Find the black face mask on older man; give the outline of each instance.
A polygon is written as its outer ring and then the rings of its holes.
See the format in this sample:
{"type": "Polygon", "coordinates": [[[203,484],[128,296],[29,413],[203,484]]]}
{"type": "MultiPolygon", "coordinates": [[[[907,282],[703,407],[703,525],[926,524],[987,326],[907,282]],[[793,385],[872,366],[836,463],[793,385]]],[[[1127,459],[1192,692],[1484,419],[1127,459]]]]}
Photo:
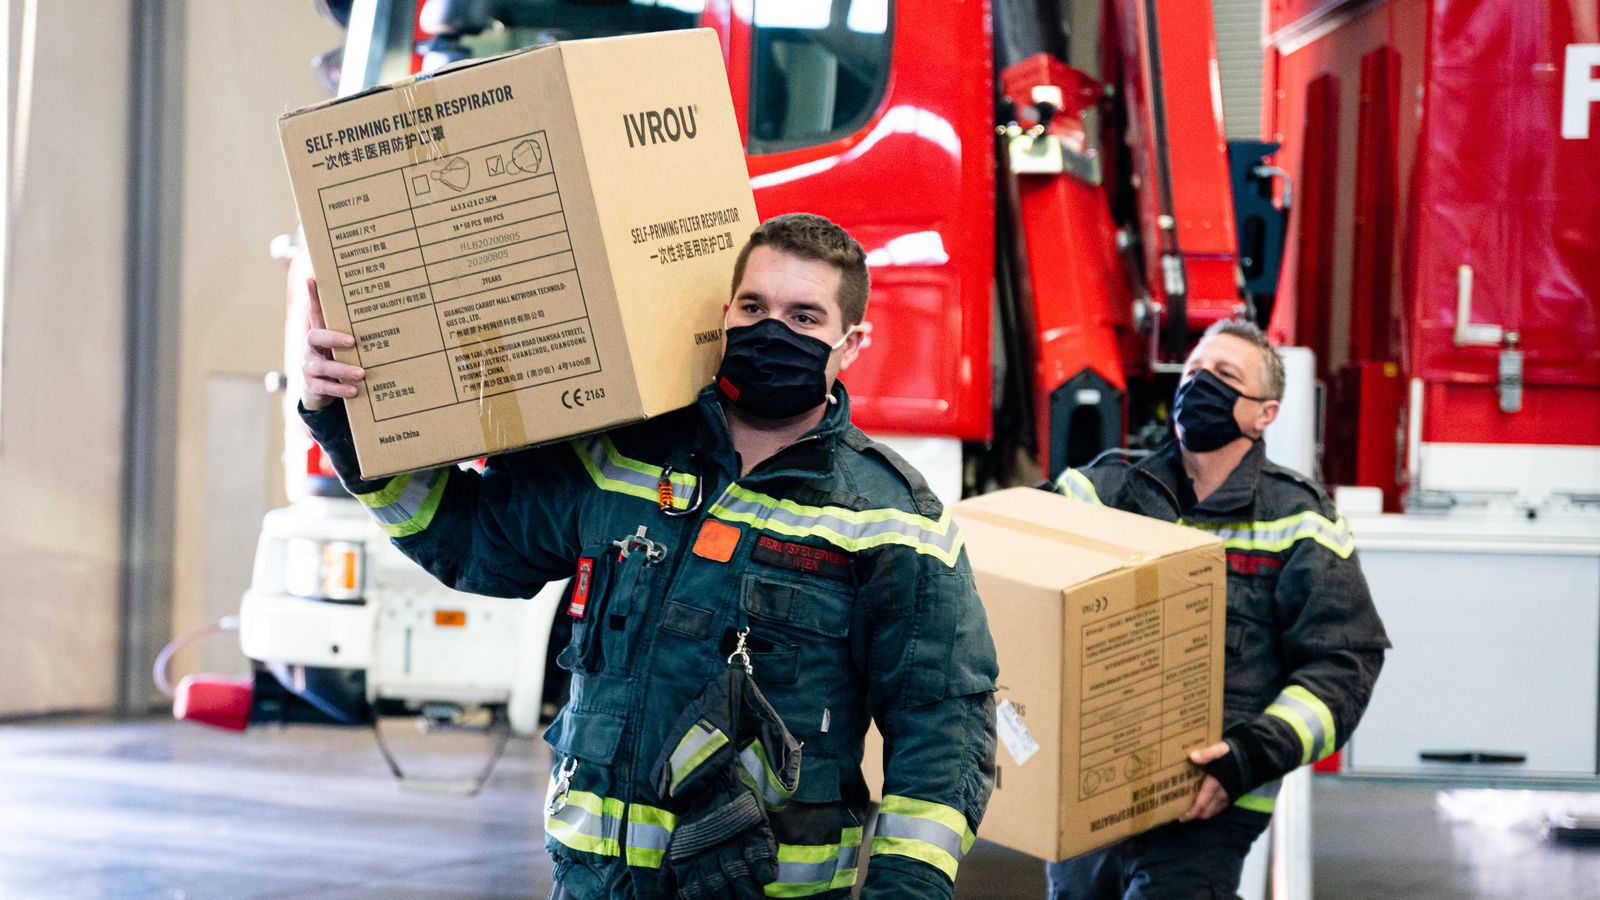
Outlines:
{"type": "Polygon", "coordinates": [[[1174,415],[1182,445],[1191,452],[1208,452],[1220,449],[1243,435],[1233,411],[1239,398],[1264,402],[1265,398],[1251,397],[1232,387],[1208,370],[1200,369],[1176,390],[1174,415]]]}

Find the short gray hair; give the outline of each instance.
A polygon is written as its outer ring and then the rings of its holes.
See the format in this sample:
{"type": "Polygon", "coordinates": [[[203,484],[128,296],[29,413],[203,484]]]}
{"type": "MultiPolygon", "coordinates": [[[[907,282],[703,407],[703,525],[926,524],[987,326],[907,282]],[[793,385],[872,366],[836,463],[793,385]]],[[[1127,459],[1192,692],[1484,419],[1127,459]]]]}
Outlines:
{"type": "Polygon", "coordinates": [[[1245,320],[1230,319],[1219,321],[1207,328],[1201,340],[1217,335],[1228,335],[1243,340],[1256,346],[1262,354],[1261,379],[1263,394],[1261,399],[1282,400],[1285,389],[1285,369],[1282,360],[1262,329],[1252,322],[1245,320]]]}

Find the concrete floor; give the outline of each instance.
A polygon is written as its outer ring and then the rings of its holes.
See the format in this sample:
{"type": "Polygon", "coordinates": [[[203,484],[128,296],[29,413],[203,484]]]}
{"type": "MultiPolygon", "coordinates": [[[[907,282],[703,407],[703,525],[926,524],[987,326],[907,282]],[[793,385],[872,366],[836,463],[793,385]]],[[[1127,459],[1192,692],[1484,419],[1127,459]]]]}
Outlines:
{"type": "MultiPolygon", "coordinates": [[[[525,898],[545,896],[550,885],[538,810],[549,765],[541,744],[514,740],[484,794],[473,799],[397,790],[366,732],[313,729],[233,735],[162,721],[132,723],[78,722],[0,726],[0,898],[7,900],[75,900],[79,898],[172,898],[178,900],[269,898],[525,898]]],[[[1319,779],[1315,789],[1316,893],[1319,900],[1473,898],[1600,898],[1600,849],[1545,845],[1536,834],[1446,823],[1435,808],[1436,787],[1319,779]]],[[[962,865],[958,898],[1042,898],[1043,876],[1037,861],[980,841],[962,865]]],[[[468,738],[407,735],[391,733],[403,758],[439,777],[466,775],[473,767],[468,738]]]]}

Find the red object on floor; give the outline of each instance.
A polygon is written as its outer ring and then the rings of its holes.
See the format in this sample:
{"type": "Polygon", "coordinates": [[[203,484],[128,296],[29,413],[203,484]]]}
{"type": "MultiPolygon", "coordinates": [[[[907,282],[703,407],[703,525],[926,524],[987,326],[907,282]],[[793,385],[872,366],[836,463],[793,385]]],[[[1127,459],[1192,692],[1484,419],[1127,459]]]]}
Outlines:
{"type": "Polygon", "coordinates": [[[173,710],[174,717],[179,720],[196,722],[227,730],[244,731],[248,723],[254,684],[249,676],[187,675],[178,684],[175,692],[173,710]]]}
{"type": "Polygon", "coordinates": [[[1325,758],[1314,763],[1313,768],[1314,772],[1318,774],[1338,774],[1342,768],[1342,751],[1338,751],[1325,758]]]}

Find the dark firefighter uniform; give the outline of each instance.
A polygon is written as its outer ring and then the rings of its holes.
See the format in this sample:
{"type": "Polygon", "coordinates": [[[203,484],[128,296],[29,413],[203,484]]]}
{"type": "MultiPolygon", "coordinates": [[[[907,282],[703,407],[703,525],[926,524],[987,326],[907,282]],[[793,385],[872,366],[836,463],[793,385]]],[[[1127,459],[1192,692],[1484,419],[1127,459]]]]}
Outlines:
{"type": "Polygon", "coordinates": [[[1240,855],[1268,824],[1282,775],[1332,754],[1345,743],[1364,711],[1389,644],[1356,557],[1354,540],[1346,523],[1320,488],[1295,472],[1267,461],[1264,443],[1258,440],[1223,484],[1203,501],[1197,501],[1175,441],[1141,460],[1114,453],[1081,470],[1068,468],[1053,485],[1066,496],[1198,528],[1223,539],[1228,566],[1223,736],[1231,752],[1208,767],[1235,803],[1212,821],[1171,826],[1151,835],[1182,844],[1184,829],[1218,832],[1207,839],[1243,845],[1240,855]]]}
{"type": "Polygon", "coordinates": [[[555,752],[546,828],[557,883],[572,897],[667,897],[676,889],[664,863],[681,812],[664,793],[658,761],[670,754],[673,782],[712,750],[709,732],[670,733],[682,714],[727,667],[731,641],[745,629],[754,681],[801,748],[798,781],[791,789],[771,778],[770,759],[743,754],[763,798],[777,846],[777,878],[764,892],[775,897],[849,897],[869,798],[860,763],[869,715],[885,737],[885,779],[865,897],[948,897],[992,791],[995,739],[992,694],[997,673],[994,650],[958,530],[918,472],[850,424],[847,394],[840,385],[820,426],[742,477],[721,407],[710,388],[693,407],[601,435],[495,457],[481,475],[451,467],[381,481],[361,482],[342,408],[303,414],[349,488],[407,554],[452,588],[488,595],[530,597],[546,582],[577,574],[566,609],[575,627],[559,662],[572,673],[570,700],[544,736],[555,752]]]}

